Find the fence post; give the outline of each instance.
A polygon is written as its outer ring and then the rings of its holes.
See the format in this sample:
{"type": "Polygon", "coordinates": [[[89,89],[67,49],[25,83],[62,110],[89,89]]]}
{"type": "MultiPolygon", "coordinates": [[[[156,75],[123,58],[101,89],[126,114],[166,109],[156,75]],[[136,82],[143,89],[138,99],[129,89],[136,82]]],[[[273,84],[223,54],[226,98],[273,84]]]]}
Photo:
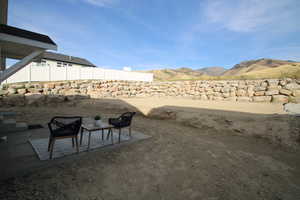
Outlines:
{"type": "Polygon", "coordinates": [[[50,82],[51,80],[51,66],[52,65],[48,64],[48,69],[49,75],[48,78],[50,82]]]}
{"type": "Polygon", "coordinates": [[[66,77],[65,75],[66,82],[68,80],[67,77],[68,79],[67,70],[67,65],[65,68],[66,77]]]}
{"type": "Polygon", "coordinates": [[[81,67],[79,67],[79,80],[81,80],[81,67]]]}
{"type": "Polygon", "coordinates": [[[31,83],[31,74],[32,72],[31,71],[32,63],[30,63],[29,66],[29,83],[31,83]]]}

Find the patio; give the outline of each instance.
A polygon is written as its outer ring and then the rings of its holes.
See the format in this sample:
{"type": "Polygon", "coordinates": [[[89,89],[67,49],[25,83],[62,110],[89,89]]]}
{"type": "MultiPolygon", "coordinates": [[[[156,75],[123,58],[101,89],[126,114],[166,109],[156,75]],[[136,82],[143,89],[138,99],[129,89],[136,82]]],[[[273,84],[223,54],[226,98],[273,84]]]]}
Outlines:
{"type": "MultiPolygon", "coordinates": [[[[128,137],[128,131],[124,128],[124,134],[121,135],[121,143],[118,143],[118,135],[115,130],[113,135],[116,142],[112,145],[111,140],[101,140],[101,131],[92,134],[91,139],[91,147],[89,151],[87,147],[88,141],[88,134],[84,133],[82,144],[80,147],[80,153],[77,155],[75,148],[72,147],[72,141],[69,139],[58,140],[55,145],[54,150],[53,160],[49,160],[49,152],[47,151],[49,138],[49,128],[42,128],[40,129],[35,129],[21,132],[9,133],[7,142],[1,143],[0,148],[1,165],[0,166],[0,180],[29,173],[43,167],[49,167],[56,164],[68,162],[78,159],[93,151],[109,151],[116,148],[120,148],[122,146],[131,144],[140,140],[146,139],[150,137],[139,132],[132,131],[132,138],[128,137]]],[[[104,132],[106,137],[107,132],[104,132]]]]}

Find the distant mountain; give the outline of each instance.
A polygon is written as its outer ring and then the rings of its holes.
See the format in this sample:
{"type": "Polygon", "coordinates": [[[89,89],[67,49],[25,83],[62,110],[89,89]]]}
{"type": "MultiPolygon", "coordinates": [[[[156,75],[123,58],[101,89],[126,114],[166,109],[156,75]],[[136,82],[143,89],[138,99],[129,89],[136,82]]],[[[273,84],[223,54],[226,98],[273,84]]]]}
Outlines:
{"type": "Polygon", "coordinates": [[[213,67],[207,67],[196,70],[205,74],[205,75],[212,76],[219,76],[223,74],[226,70],[226,69],[222,67],[215,66],[213,67]]]}
{"type": "Polygon", "coordinates": [[[154,70],[146,71],[154,74],[154,79],[157,80],[161,81],[176,80],[181,80],[196,79],[205,74],[204,73],[204,72],[199,71],[188,68],[180,68],[176,69],[164,69],[154,70]]]}
{"type": "Polygon", "coordinates": [[[288,60],[287,61],[283,60],[269,59],[264,58],[262,59],[245,61],[235,65],[231,69],[227,70],[222,67],[207,67],[195,70],[189,68],[167,69],[151,70],[146,72],[154,73],[154,79],[158,81],[188,80],[215,79],[244,79],[273,78],[291,77],[292,78],[300,78],[300,62],[288,60]]]}
{"type": "Polygon", "coordinates": [[[288,69],[287,65],[288,66],[293,66],[297,65],[297,62],[293,61],[286,61],[282,60],[268,59],[264,58],[262,59],[245,61],[238,64],[234,65],[234,67],[228,70],[221,75],[226,76],[237,76],[250,74],[255,75],[255,73],[258,73],[258,71],[278,68],[279,67],[286,66],[286,69],[288,69]]]}

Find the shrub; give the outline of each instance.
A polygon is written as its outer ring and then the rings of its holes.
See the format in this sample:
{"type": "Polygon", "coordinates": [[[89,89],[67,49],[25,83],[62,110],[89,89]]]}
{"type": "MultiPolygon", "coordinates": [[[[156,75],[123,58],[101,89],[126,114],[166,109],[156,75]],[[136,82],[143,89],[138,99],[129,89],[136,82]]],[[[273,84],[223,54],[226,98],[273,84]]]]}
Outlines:
{"type": "Polygon", "coordinates": [[[93,118],[96,120],[101,120],[101,116],[99,115],[97,115],[93,118]]]}

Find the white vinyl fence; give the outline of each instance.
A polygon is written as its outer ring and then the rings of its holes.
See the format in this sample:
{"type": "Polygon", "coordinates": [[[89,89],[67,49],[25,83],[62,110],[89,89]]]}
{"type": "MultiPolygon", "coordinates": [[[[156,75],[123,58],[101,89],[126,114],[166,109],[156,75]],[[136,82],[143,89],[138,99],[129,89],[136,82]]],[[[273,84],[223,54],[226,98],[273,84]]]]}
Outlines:
{"type": "Polygon", "coordinates": [[[41,67],[29,64],[25,67],[14,74],[2,83],[30,82],[33,81],[53,81],[76,80],[121,80],[138,81],[153,82],[153,74],[149,73],[143,73],[126,71],[106,69],[101,68],[83,67],[67,67],[45,66],[41,67]]]}

